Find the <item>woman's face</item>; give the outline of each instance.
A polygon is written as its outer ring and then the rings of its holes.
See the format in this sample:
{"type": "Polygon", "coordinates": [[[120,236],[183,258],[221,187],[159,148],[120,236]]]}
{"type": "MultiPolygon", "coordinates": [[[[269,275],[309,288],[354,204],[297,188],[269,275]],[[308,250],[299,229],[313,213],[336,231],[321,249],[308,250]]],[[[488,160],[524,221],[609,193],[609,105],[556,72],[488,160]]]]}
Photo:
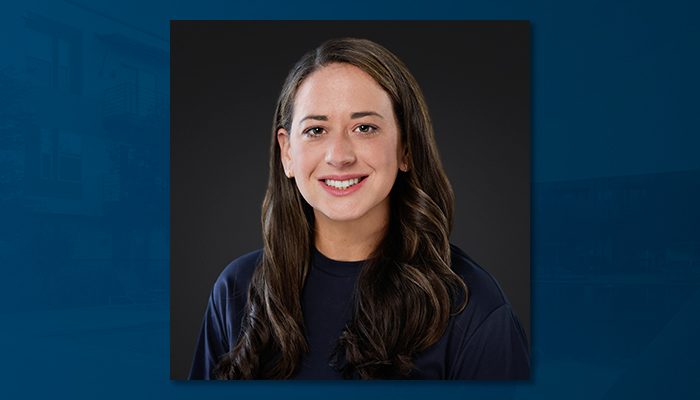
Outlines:
{"type": "Polygon", "coordinates": [[[321,68],[306,78],[299,87],[294,102],[291,132],[281,129],[277,132],[282,160],[287,176],[294,177],[298,188],[304,198],[313,208],[317,218],[326,218],[336,221],[352,221],[362,219],[386,218],[389,208],[389,195],[400,167],[404,170],[405,166],[400,159],[401,155],[398,126],[390,98],[377,82],[361,69],[348,64],[334,63],[321,68]]]}

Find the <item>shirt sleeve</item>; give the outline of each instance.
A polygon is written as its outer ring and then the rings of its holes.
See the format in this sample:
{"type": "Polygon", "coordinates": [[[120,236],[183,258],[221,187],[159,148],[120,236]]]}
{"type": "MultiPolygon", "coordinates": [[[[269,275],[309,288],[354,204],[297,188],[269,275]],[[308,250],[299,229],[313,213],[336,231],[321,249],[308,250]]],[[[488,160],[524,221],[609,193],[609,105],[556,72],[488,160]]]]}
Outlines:
{"type": "Polygon", "coordinates": [[[202,324],[201,330],[198,338],[193,361],[189,377],[190,380],[207,380],[214,379],[213,371],[218,362],[220,357],[228,352],[228,343],[223,315],[219,301],[216,301],[214,292],[210,296],[202,324]]]}
{"type": "Polygon", "coordinates": [[[460,345],[451,370],[450,379],[497,380],[522,380],[529,379],[530,362],[526,338],[523,330],[517,318],[512,311],[510,304],[504,304],[491,312],[472,334],[465,338],[460,345]]]}

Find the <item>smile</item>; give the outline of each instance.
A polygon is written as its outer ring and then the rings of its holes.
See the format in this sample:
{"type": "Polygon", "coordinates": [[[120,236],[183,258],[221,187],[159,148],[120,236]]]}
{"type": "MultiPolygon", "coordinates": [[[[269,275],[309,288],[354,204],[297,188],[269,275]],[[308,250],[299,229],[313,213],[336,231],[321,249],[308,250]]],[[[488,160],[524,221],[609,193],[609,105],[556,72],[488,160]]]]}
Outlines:
{"type": "Polygon", "coordinates": [[[327,179],[324,181],[326,185],[334,187],[340,189],[345,189],[359,183],[360,179],[361,178],[354,178],[356,179],[343,180],[343,181],[327,179]]]}
{"type": "Polygon", "coordinates": [[[349,194],[357,190],[361,187],[365,180],[366,176],[357,177],[346,179],[320,179],[319,181],[323,187],[327,191],[331,194],[337,196],[341,196],[349,194]]]}

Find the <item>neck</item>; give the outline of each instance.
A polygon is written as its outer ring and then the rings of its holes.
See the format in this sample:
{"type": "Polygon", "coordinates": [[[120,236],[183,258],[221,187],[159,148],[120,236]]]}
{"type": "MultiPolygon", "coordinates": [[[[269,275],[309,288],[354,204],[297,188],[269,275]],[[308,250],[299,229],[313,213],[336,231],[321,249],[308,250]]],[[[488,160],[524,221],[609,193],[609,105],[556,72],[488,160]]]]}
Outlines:
{"type": "Polygon", "coordinates": [[[316,248],[325,256],[336,261],[361,261],[369,258],[386,234],[389,217],[389,211],[388,204],[378,206],[360,219],[349,221],[337,221],[331,220],[316,211],[315,224],[315,232],[314,239],[316,248]]]}

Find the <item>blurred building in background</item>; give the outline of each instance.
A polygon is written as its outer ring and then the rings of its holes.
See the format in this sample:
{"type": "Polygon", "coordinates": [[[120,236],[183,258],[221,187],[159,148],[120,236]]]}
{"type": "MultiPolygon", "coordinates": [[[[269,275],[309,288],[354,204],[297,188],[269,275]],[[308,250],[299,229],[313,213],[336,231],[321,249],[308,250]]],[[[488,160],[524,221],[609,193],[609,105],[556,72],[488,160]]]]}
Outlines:
{"type": "MultiPolygon", "coordinates": [[[[0,228],[0,249],[14,259],[27,259],[26,269],[12,271],[35,294],[33,303],[19,306],[58,307],[166,302],[167,291],[162,276],[167,275],[168,229],[168,152],[169,118],[169,40],[79,2],[67,1],[38,6],[36,12],[27,7],[17,14],[5,13],[0,19],[23,37],[6,38],[9,51],[0,70],[0,214],[4,222],[0,228]]],[[[6,299],[3,306],[14,307],[12,299],[6,299]]]]}

